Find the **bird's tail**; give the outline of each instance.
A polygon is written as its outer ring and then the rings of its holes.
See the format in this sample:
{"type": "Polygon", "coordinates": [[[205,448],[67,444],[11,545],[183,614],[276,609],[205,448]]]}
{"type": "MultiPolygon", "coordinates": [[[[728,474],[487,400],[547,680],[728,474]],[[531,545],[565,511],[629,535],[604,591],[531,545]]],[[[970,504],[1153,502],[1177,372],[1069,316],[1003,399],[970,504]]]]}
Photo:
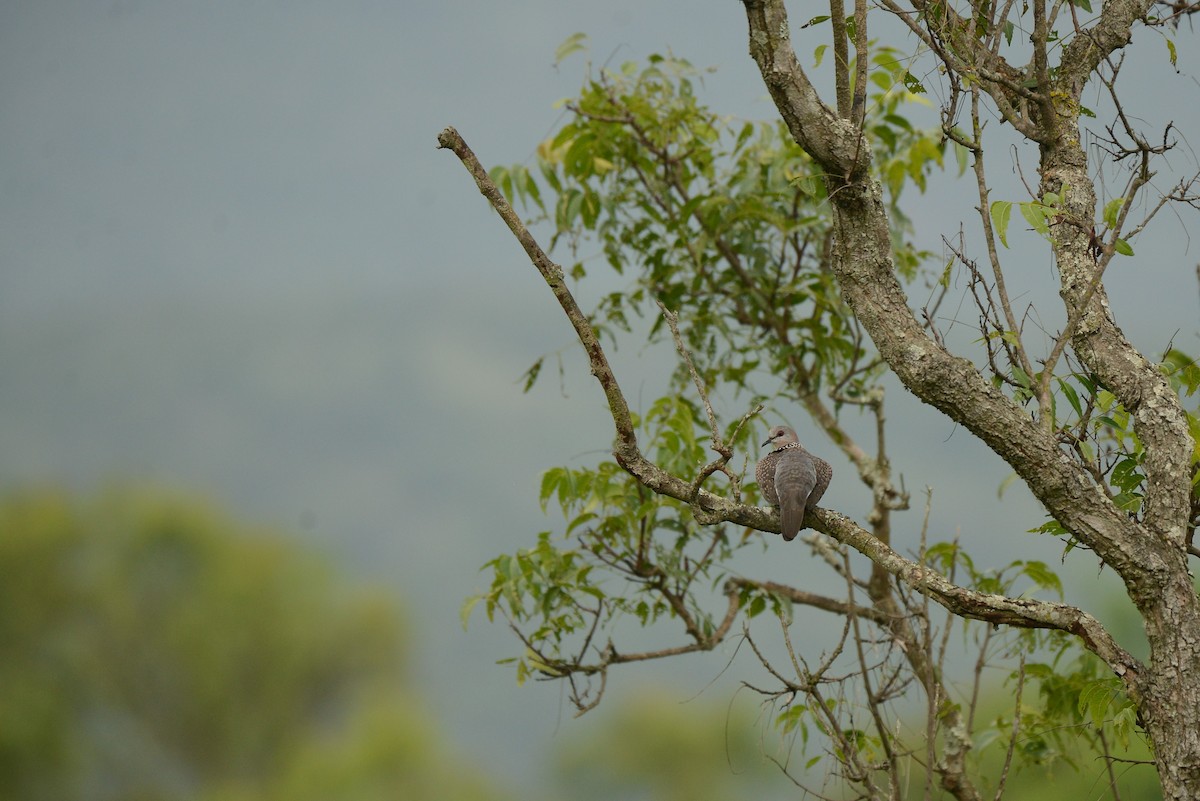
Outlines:
{"type": "Polygon", "coordinates": [[[805,507],[797,503],[784,501],[781,506],[781,531],[784,541],[792,541],[802,528],[805,514],[805,507]]]}

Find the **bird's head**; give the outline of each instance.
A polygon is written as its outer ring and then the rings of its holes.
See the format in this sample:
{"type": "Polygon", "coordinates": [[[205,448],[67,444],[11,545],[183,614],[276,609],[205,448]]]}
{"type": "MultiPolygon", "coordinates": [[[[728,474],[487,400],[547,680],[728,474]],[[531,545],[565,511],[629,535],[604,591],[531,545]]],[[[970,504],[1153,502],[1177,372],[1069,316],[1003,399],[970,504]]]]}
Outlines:
{"type": "Polygon", "coordinates": [[[768,445],[772,445],[777,449],[799,442],[797,434],[792,428],[785,426],[776,426],[770,429],[768,439],[762,444],[762,448],[768,445]]]}

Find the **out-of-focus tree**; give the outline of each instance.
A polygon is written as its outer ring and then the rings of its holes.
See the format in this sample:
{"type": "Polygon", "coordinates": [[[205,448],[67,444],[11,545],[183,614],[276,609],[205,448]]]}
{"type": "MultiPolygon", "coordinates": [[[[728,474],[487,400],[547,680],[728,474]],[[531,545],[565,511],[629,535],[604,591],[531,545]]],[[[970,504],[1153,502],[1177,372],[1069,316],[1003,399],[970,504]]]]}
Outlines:
{"type": "Polygon", "coordinates": [[[754,798],[790,798],[795,789],[765,757],[760,737],[764,734],[756,724],[752,707],[745,702],[728,707],[703,697],[681,704],[669,690],[647,688],[620,702],[603,726],[591,728],[567,740],[559,751],[557,763],[560,782],[576,801],[598,801],[615,798],[652,801],[719,801],[747,796],[747,782],[752,782],[754,798]]]}
{"type": "Polygon", "coordinates": [[[0,504],[0,799],[25,801],[87,799],[369,799],[386,797],[493,798],[499,796],[448,758],[408,685],[404,669],[402,626],[394,604],[380,592],[348,587],[321,560],[274,533],[237,524],[202,504],[143,492],[114,492],[89,502],[75,502],[59,491],[21,493],[0,504]]]}

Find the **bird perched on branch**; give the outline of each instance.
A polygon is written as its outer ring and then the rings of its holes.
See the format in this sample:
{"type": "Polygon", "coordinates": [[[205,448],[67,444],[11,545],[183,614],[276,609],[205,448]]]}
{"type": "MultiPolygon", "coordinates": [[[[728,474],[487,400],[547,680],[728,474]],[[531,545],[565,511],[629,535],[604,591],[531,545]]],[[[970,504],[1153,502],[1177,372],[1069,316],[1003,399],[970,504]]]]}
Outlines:
{"type": "Polygon", "coordinates": [[[801,446],[795,431],[791,427],[777,426],[772,428],[763,446],[774,445],[774,449],[758,462],[756,469],[756,480],[763,496],[771,505],[780,508],[782,537],[787,541],[794,539],[803,526],[806,511],[816,505],[829,485],[832,475],[832,468],[827,462],[811,454],[801,446]]]}

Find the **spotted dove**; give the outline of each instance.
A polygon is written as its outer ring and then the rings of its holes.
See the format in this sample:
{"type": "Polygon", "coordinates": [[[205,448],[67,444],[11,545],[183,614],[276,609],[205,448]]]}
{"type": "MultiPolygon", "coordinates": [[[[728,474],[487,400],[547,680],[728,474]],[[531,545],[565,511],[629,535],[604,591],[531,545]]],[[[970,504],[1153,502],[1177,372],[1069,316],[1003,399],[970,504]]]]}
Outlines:
{"type": "Polygon", "coordinates": [[[769,431],[770,435],[763,445],[774,444],[774,449],[757,463],[756,480],[764,499],[781,510],[781,533],[786,542],[794,539],[803,526],[806,510],[815,507],[829,485],[832,475],[832,468],[827,462],[811,454],[802,447],[794,430],[785,426],[776,426],[769,431]]]}

